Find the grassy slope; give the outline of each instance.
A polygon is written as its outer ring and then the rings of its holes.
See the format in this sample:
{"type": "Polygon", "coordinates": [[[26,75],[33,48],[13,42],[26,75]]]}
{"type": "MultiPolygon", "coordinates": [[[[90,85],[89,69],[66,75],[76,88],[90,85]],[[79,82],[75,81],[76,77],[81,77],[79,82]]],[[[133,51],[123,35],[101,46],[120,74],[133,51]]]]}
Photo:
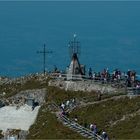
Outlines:
{"type": "Polygon", "coordinates": [[[95,92],[85,93],[87,92],[77,91],[66,91],[62,89],[60,89],[56,87],[48,87],[48,94],[49,92],[48,97],[48,101],[52,101],[52,100],[58,104],[59,104],[67,100],[74,98],[81,99],[85,97],[86,98],[90,97],[91,98],[94,100],[97,100],[97,94],[95,92]]]}
{"type": "MultiPolygon", "coordinates": [[[[44,109],[47,108],[47,105],[44,105],[40,110],[35,124],[33,124],[29,131],[30,133],[27,138],[30,139],[57,139],[83,139],[83,137],[77,133],[62,125],[62,123],[57,121],[55,115],[50,112],[44,109]],[[46,122],[44,126],[43,123],[47,121],[47,124],[46,122]]],[[[68,99],[75,98],[87,97],[91,96],[91,93],[78,92],[74,92],[70,91],[67,92],[61,89],[53,87],[48,87],[47,89],[48,93],[46,97],[47,104],[48,103],[52,101],[52,100],[59,104],[68,99]]],[[[92,98],[96,98],[97,97],[96,93],[92,93],[92,98]]]]}
{"type": "MultiPolygon", "coordinates": [[[[126,120],[128,121],[121,122],[115,126],[110,128],[110,124],[115,121],[121,119],[123,116],[124,115],[133,113],[140,109],[140,97],[135,98],[131,99],[128,98],[116,100],[112,100],[99,104],[87,106],[87,107],[76,110],[71,114],[71,117],[73,117],[76,115],[77,115],[79,119],[79,123],[81,123],[81,124],[86,122],[88,124],[95,122],[100,130],[103,129],[107,130],[110,137],[112,137],[116,134],[116,138],[129,138],[130,136],[136,138],[140,138],[140,135],[135,135],[135,131],[132,131],[132,133],[128,133],[132,130],[131,128],[135,129],[134,128],[136,127],[134,127],[138,120],[139,116],[137,116],[132,119],[134,121],[134,125],[131,120],[126,120]],[[126,133],[127,135],[124,134],[126,133]]],[[[137,126],[139,129],[137,133],[137,134],[140,133],[140,123],[138,123],[137,126]]]]}
{"type": "MultiPolygon", "coordinates": [[[[59,104],[65,101],[70,99],[75,98],[79,100],[81,100],[85,102],[90,102],[97,101],[98,99],[98,94],[94,91],[89,92],[77,91],[66,91],[57,87],[55,87],[51,86],[47,88],[49,94],[48,95],[48,101],[52,101],[52,100],[58,104],[59,104]]],[[[119,95],[123,95],[123,93],[118,93],[114,94],[104,94],[102,95],[102,99],[108,98],[119,95]]]]}
{"type": "MultiPolygon", "coordinates": [[[[63,139],[79,139],[84,138],[75,132],[71,130],[66,127],[63,126],[60,122],[56,121],[56,119],[55,115],[47,111],[48,112],[43,111],[44,109],[42,108],[39,113],[36,123],[33,125],[32,126],[29,131],[30,131],[30,134],[28,136],[29,139],[39,139],[41,138],[50,139],[54,138],[52,139],[58,138],[63,139]],[[43,124],[46,120],[47,122],[43,127],[43,124]],[[34,135],[35,134],[37,135],[34,135]]],[[[89,99],[93,101],[93,100],[97,100],[97,94],[94,92],[88,93],[84,92],[80,92],[68,91],[67,92],[61,89],[54,87],[48,87],[47,90],[48,90],[48,94],[46,100],[47,98],[47,103],[51,102],[52,100],[59,104],[68,99],[74,98],[74,97],[78,99],[84,98],[89,99]]],[[[103,96],[103,98],[107,98],[111,96],[110,95],[108,96],[103,96]]],[[[47,104],[46,107],[47,109],[47,104]]]]}
{"type": "Polygon", "coordinates": [[[1,85],[0,88],[0,93],[6,92],[5,96],[3,97],[6,98],[7,98],[16,94],[20,91],[24,90],[33,89],[40,89],[44,87],[46,87],[48,81],[46,79],[46,82],[42,84],[43,83],[39,82],[36,78],[33,78],[29,79],[26,83],[22,85],[23,84],[11,84],[1,85]]]}
{"type": "Polygon", "coordinates": [[[109,128],[108,127],[108,131],[111,137],[115,136],[115,138],[122,139],[140,139],[140,115],[138,115],[132,118],[126,119],[126,120],[119,123],[113,127],[109,128]]]}
{"type": "MultiPolygon", "coordinates": [[[[132,119],[127,120],[119,123],[115,126],[113,127],[109,127],[108,124],[112,121],[110,120],[114,121],[121,118],[124,114],[129,113],[131,113],[139,109],[140,105],[140,98],[130,100],[128,99],[123,100],[123,99],[116,101],[111,100],[111,101],[96,105],[83,108],[77,111],[74,111],[71,116],[77,115],[78,113],[80,123],[87,123],[96,122],[99,128],[101,129],[105,128],[103,126],[106,125],[106,129],[109,134],[111,137],[114,135],[118,138],[140,138],[140,121],[139,123],[140,116],[137,116],[132,119]]],[[[53,138],[73,138],[71,139],[78,138],[82,138],[80,135],[69,129],[63,126],[60,122],[56,121],[55,115],[47,111],[43,111],[45,106],[41,108],[39,113],[37,119],[36,123],[30,128],[30,135],[28,135],[28,138],[32,139],[53,138]]],[[[91,93],[78,92],[74,92],[70,91],[66,92],[63,90],[56,88],[52,87],[48,87],[50,88],[47,88],[48,92],[47,99],[48,102],[54,101],[59,104],[68,99],[74,98],[74,97],[79,99],[84,98],[89,101],[97,100],[97,94],[93,92],[91,93]]],[[[35,79],[31,79],[28,81],[23,85],[11,85],[1,86],[0,88],[0,92],[6,91],[5,92],[7,93],[5,97],[6,98],[15,94],[22,90],[33,89],[42,88],[47,87],[47,80],[46,83],[42,84],[35,79]]],[[[107,98],[111,96],[109,95],[110,96],[106,95],[108,96],[104,96],[101,98],[107,98]]]]}
{"type": "Polygon", "coordinates": [[[55,115],[45,109],[48,106],[44,106],[41,108],[36,121],[34,125],[32,125],[29,131],[30,133],[27,138],[28,139],[81,139],[84,138],[77,133],[64,126],[63,125],[61,122],[57,121],[57,119],[55,115]]]}
{"type": "MultiPolygon", "coordinates": [[[[63,139],[68,138],[79,139],[83,138],[82,136],[73,131],[68,128],[63,126],[61,123],[62,122],[58,122],[55,116],[55,115],[48,111],[44,111],[44,108],[47,108],[47,105],[44,105],[40,110],[36,121],[35,124],[32,125],[29,131],[30,131],[30,133],[27,138],[30,139],[47,139],[58,138],[63,139]]],[[[46,94],[49,96],[46,96],[47,101],[54,99],[54,101],[58,101],[58,102],[62,101],[68,97],[74,97],[75,93],[74,92],[71,96],[69,92],[68,96],[64,91],[65,90],[58,90],[57,88],[51,87],[48,89],[47,86],[47,82],[49,81],[45,81],[43,84],[36,79],[34,78],[33,78],[29,80],[24,84],[22,85],[18,84],[6,85],[1,86],[0,90],[1,94],[2,92],[6,92],[7,94],[3,97],[6,98],[7,98],[16,94],[20,91],[24,90],[33,89],[43,88],[47,88],[47,90],[50,90],[46,93],[50,92],[50,94],[46,94]],[[58,94],[55,93],[59,92],[58,93],[58,94]],[[56,92],[53,92],[54,91],[56,92]]]]}

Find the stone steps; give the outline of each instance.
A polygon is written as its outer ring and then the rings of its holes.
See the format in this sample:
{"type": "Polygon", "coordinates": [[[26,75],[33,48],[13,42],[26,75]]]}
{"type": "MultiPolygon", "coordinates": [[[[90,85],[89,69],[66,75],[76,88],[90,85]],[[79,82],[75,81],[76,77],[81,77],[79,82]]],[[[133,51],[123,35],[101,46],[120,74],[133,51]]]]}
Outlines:
{"type": "Polygon", "coordinates": [[[93,132],[87,129],[75,122],[71,121],[66,117],[65,116],[61,116],[60,120],[61,120],[64,125],[75,131],[81,135],[87,138],[92,139],[102,140],[102,138],[101,137],[97,135],[95,136],[93,132]]]}
{"type": "MultiPolygon", "coordinates": [[[[59,117],[58,115],[59,120],[66,126],[75,131],[81,135],[87,138],[95,140],[103,140],[103,138],[102,138],[98,135],[96,133],[96,136],[93,132],[86,128],[71,120],[65,116],[64,115],[60,115],[59,117]]],[[[59,111],[60,109],[60,107],[58,105],[54,104],[58,109],[59,111]]]]}

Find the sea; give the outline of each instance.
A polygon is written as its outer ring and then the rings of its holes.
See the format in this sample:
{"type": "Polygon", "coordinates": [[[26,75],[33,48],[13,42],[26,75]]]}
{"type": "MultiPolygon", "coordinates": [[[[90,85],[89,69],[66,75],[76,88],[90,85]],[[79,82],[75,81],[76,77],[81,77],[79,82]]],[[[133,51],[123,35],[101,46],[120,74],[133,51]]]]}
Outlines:
{"type": "Polygon", "coordinates": [[[123,71],[134,70],[140,75],[140,1],[0,1],[0,76],[7,76],[14,77],[23,76],[31,73],[42,72],[43,70],[43,54],[36,53],[39,51],[43,51],[43,45],[46,44],[46,51],[52,51],[52,53],[46,53],[46,71],[52,71],[56,67],[63,72],[70,63],[71,57],[68,44],[73,38],[73,34],[77,34],[77,40],[80,41],[79,54],[79,59],[80,63],[85,65],[87,71],[91,67],[93,71],[102,71],[105,67],[112,71],[117,68],[123,71]]]}

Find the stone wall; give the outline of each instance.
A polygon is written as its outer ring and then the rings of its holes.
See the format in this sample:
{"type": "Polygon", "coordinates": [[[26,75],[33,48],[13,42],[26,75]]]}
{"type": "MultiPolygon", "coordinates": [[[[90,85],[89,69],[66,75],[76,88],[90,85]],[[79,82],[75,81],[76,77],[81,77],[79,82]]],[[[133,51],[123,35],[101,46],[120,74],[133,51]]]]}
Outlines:
{"type": "Polygon", "coordinates": [[[34,101],[39,103],[39,105],[42,105],[45,101],[45,99],[46,89],[35,89],[33,90],[28,90],[22,91],[15,95],[11,97],[8,98],[8,100],[7,98],[5,102],[9,104],[6,105],[16,105],[20,106],[24,105],[27,99],[32,99],[30,98],[34,99],[34,101]]]}
{"type": "Polygon", "coordinates": [[[53,80],[49,81],[49,86],[54,86],[59,87],[66,90],[81,91],[88,91],[88,92],[92,91],[96,91],[102,93],[114,93],[118,91],[118,89],[113,87],[110,86],[112,85],[107,84],[103,84],[94,82],[89,80],[87,81],[66,81],[62,80],[58,79],[60,80],[56,79],[58,80],[53,80]]]}

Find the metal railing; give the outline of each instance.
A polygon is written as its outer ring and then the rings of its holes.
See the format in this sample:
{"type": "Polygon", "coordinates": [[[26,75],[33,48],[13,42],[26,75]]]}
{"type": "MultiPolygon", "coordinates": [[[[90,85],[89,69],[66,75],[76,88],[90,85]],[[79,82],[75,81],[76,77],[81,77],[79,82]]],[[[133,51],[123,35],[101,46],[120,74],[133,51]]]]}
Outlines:
{"type": "Polygon", "coordinates": [[[132,87],[128,88],[127,87],[127,92],[130,94],[136,95],[140,95],[140,88],[132,87]]]}
{"type": "MultiPolygon", "coordinates": [[[[85,137],[86,137],[96,140],[103,140],[103,138],[99,135],[86,128],[82,126],[76,122],[72,120],[71,120],[67,117],[65,115],[59,114],[59,118],[62,122],[63,124],[69,127],[79,133],[85,137]]],[[[58,106],[54,101],[53,104],[59,111],[61,110],[60,106],[58,106]]]]}
{"type": "Polygon", "coordinates": [[[79,133],[86,137],[95,139],[99,140],[103,140],[103,138],[97,134],[86,128],[80,125],[76,122],[71,120],[65,116],[64,115],[60,115],[62,116],[60,117],[61,119],[65,124],[66,125],[70,127],[79,133]]]}

